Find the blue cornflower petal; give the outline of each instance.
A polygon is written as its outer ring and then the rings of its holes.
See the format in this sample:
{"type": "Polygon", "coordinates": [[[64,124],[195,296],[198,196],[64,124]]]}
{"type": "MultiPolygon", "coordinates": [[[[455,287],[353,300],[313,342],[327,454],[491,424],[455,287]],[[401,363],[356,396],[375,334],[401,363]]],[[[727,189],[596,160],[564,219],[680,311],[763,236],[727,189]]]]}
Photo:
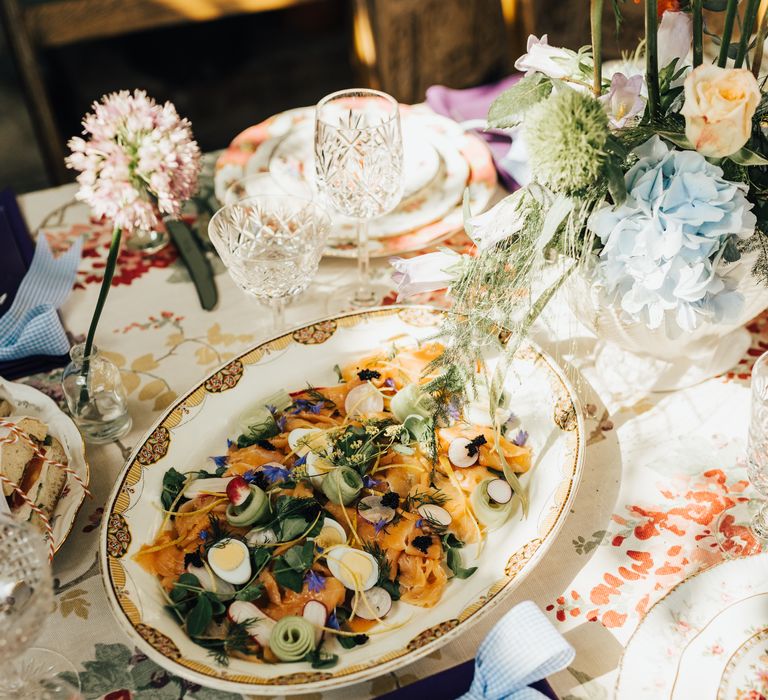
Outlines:
{"type": "Polygon", "coordinates": [[[375,534],[379,534],[385,528],[389,521],[385,520],[383,518],[379,520],[374,524],[375,534]]]}
{"type": "Polygon", "coordinates": [[[335,611],[329,615],[327,622],[327,626],[332,629],[338,630],[340,629],[340,625],[335,611]]]}
{"type": "Polygon", "coordinates": [[[228,449],[231,448],[234,443],[231,439],[227,438],[227,447],[228,449]]]}
{"type": "Polygon", "coordinates": [[[423,520],[422,518],[418,518],[415,524],[415,527],[421,529],[423,526],[423,520]]]}
{"type": "Polygon", "coordinates": [[[211,459],[218,468],[225,467],[228,463],[228,455],[220,455],[218,456],[210,456],[209,459],[211,459]]]}
{"type": "Polygon", "coordinates": [[[363,481],[366,488],[372,489],[384,482],[374,479],[368,475],[365,475],[363,481]]]}
{"type": "Polygon", "coordinates": [[[325,577],[311,570],[307,572],[305,579],[308,590],[315,593],[322,591],[325,587],[325,577]]]}
{"type": "Polygon", "coordinates": [[[304,455],[295,460],[294,465],[295,466],[301,466],[305,464],[306,462],[307,457],[308,456],[304,455]]]}
{"type": "Polygon", "coordinates": [[[204,541],[208,538],[208,534],[207,530],[201,530],[199,533],[199,538],[203,541],[204,541]]]}
{"type": "Polygon", "coordinates": [[[267,464],[262,468],[262,472],[267,480],[271,483],[275,483],[286,480],[290,478],[290,473],[288,469],[274,465],[267,464]]]}

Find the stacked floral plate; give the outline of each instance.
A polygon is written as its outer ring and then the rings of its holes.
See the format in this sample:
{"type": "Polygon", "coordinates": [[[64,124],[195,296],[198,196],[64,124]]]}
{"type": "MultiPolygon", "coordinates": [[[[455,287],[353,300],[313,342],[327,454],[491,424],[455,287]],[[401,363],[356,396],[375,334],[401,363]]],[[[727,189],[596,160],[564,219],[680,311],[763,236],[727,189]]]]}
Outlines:
{"type": "MultiPolygon", "coordinates": [[[[468,188],[470,210],[479,214],[488,204],[497,186],[497,178],[489,150],[479,138],[463,131],[456,122],[435,114],[425,106],[401,106],[404,147],[404,196],[395,210],[370,223],[371,256],[382,257],[418,250],[436,243],[462,229],[462,202],[464,190],[468,188]]],[[[264,192],[265,180],[275,187],[290,192],[311,196],[315,190],[313,153],[314,108],[309,107],[280,113],[238,135],[217,162],[215,180],[216,195],[222,203],[228,200],[227,191],[237,182],[248,178],[239,196],[264,192]]],[[[356,257],[354,222],[336,213],[327,254],[339,257],[356,257]]]]}
{"type": "Polygon", "coordinates": [[[669,699],[756,700],[768,696],[768,555],[757,555],[725,562],[686,579],[652,607],[629,642],[621,664],[616,696],[618,700],[669,699]]]}

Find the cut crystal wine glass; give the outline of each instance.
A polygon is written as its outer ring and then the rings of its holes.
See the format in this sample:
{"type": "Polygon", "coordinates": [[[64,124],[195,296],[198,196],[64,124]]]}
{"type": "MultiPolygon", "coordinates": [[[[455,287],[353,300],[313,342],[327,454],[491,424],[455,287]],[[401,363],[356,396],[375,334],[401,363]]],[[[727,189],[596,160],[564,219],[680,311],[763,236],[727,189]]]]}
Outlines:
{"type": "MultiPolygon", "coordinates": [[[[30,648],[39,635],[53,606],[53,584],[47,549],[39,532],[27,523],[18,522],[8,513],[0,511],[0,700],[75,700],[82,697],[77,689],[60,675],[66,673],[69,680],[76,682],[77,676],[74,666],[58,653],[44,649],[30,648]]],[[[0,501],[5,497],[0,492],[0,501]]]]}
{"type": "Polygon", "coordinates": [[[746,451],[747,473],[750,483],[758,493],[759,497],[749,499],[745,498],[741,499],[732,507],[723,511],[719,516],[716,526],[716,536],[721,549],[726,557],[754,554],[768,549],[768,351],[755,362],[752,370],[750,416],[746,451]]]}
{"type": "Polygon", "coordinates": [[[315,167],[318,190],[333,209],[357,221],[358,283],[353,289],[342,293],[352,298],[342,300],[342,306],[362,307],[375,305],[380,300],[370,281],[368,234],[369,221],[393,210],[401,200],[403,192],[403,144],[398,105],[394,97],[378,91],[363,89],[349,89],[330,94],[319,102],[316,109],[315,132],[315,167]]]}
{"type": "Polygon", "coordinates": [[[247,198],[224,207],[213,216],[209,224],[209,237],[236,284],[248,294],[271,306],[273,318],[273,331],[284,327],[284,312],[286,301],[305,290],[316,273],[330,228],[330,218],[324,208],[311,200],[290,195],[266,194],[247,198]]]}

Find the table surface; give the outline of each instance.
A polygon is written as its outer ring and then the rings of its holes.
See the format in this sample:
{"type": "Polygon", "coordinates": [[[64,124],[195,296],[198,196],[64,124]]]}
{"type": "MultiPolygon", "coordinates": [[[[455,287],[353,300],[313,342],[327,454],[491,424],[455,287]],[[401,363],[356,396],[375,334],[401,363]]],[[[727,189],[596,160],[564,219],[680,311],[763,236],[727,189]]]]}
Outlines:
{"type": "MultiPolygon", "coordinates": [[[[571,319],[563,303],[555,299],[548,322],[536,330],[537,339],[567,364],[583,401],[588,439],[584,476],[566,524],[544,560],[507,601],[508,607],[528,598],[539,604],[578,652],[572,666],[549,679],[562,700],[611,698],[622,651],[647,609],[679,580],[721,559],[712,531],[719,512],[741,497],[747,485],[743,455],[748,413],[749,371],[754,358],[768,348],[768,314],[751,322],[752,347],[735,371],[686,390],[664,394],[618,396],[590,364],[589,349],[595,340],[571,319]]],[[[168,404],[215,367],[268,335],[269,311],[242,295],[217,262],[218,307],[212,312],[203,312],[182,265],[171,247],[151,258],[123,251],[96,341],[122,371],[134,427],[123,441],[105,446],[88,446],[93,497],[85,502],[71,535],[54,560],[56,605],[38,645],[64,651],[79,669],[85,697],[111,700],[196,698],[202,700],[237,697],[176,679],[137,651],[112,618],[101,583],[97,553],[98,533],[105,500],[131,448],[168,404]]],[[[108,225],[90,220],[86,207],[74,201],[75,185],[27,194],[19,199],[31,230],[43,230],[55,246],[63,250],[76,235],[85,236],[84,252],[75,290],[61,311],[67,328],[77,336],[86,332],[95,303],[111,232],[108,225]]],[[[420,662],[366,683],[324,695],[328,698],[371,698],[471,658],[493,620],[488,620],[420,662]]],[[[287,310],[287,322],[295,326],[326,314],[327,298],[354,275],[354,262],[325,259],[313,287],[287,310]]],[[[62,402],[59,370],[23,379],[62,402]]],[[[383,281],[390,278],[386,261],[375,261],[372,272],[383,281]]],[[[469,245],[462,233],[447,242],[459,250],[469,245]]],[[[440,294],[427,298],[434,303],[445,303],[440,294]]]]}

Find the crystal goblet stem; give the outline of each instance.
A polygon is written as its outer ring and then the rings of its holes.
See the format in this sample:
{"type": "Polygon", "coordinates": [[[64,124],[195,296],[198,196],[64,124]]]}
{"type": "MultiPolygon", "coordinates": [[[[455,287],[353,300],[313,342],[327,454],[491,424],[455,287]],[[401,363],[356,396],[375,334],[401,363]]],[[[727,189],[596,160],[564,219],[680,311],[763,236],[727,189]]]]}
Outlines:
{"type": "Polygon", "coordinates": [[[370,255],[368,233],[369,223],[367,219],[362,219],[357,222],[357,239],[358,253],[357,257],[358,271],[358,286],[353,298],[353,304],[357,306],[373,306],[376,302],[376,297],[371,287],[370,280],[370,255]]]}

